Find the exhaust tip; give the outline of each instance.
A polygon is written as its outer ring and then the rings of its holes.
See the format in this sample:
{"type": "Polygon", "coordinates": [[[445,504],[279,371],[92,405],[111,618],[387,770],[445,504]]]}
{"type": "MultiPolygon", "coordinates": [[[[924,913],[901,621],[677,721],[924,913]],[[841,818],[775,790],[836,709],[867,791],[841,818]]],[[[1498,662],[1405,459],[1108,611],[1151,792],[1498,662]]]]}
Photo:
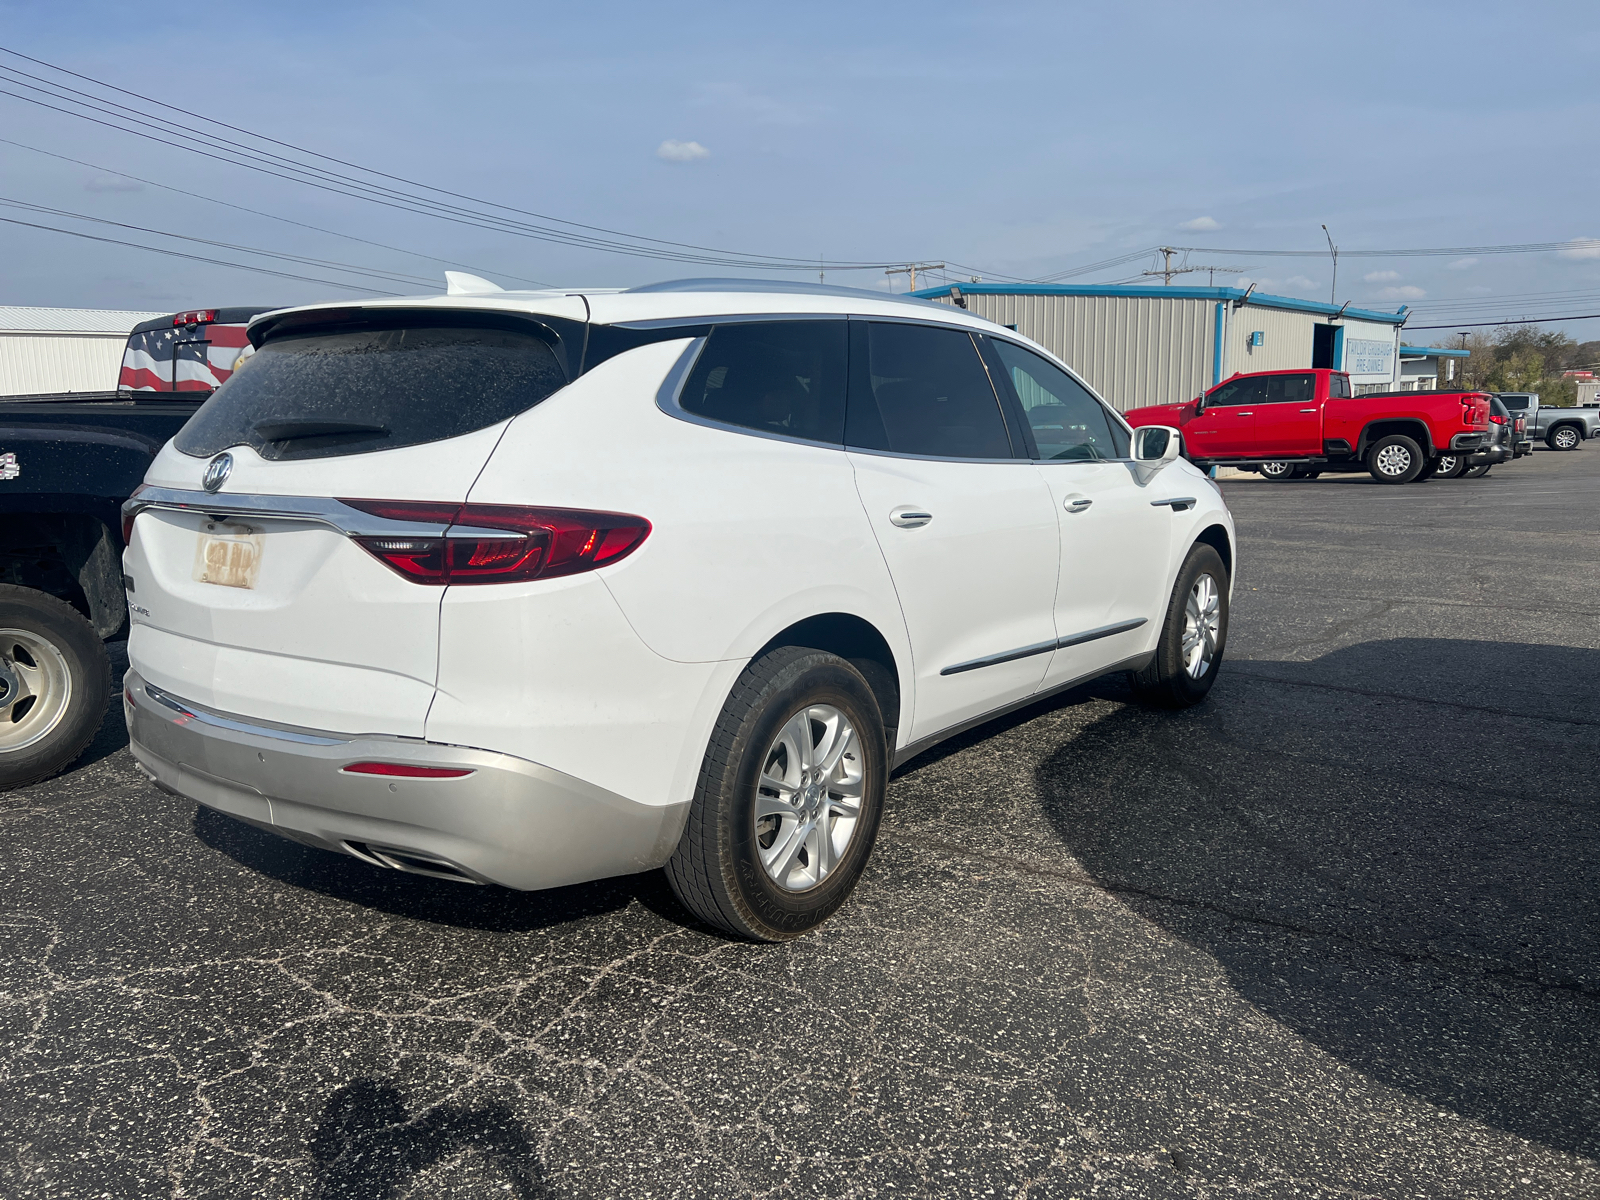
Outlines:
{"type": "Polygon", "coordinates": [[[378,846],[362,842],[346,841],[341,844],[346,852],[374,866],[451,881],[482,886],[484,881],[448,860],[422,852],[378,846]]]}

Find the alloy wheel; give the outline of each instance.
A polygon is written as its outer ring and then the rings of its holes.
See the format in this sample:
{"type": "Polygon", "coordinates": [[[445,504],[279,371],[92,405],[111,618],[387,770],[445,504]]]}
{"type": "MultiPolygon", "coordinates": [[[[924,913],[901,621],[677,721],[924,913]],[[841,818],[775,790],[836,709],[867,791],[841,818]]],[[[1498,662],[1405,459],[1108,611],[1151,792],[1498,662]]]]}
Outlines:
{"type": "Polygon", "coordinates": [[[1288,476],[1293,468],[1286,462],[1275,461],[1263,463],[1260,468],[1261,474],[1267,478],[1278,479],[1288,476]]]}
{"type": "Polygon", "coordinates": [[[1382,448],[1376,456],[1377,468],[1385,475],[1395,477],[1403,476],[1412,466],[1412,455],[1404,445],[1390,445],[1382,448]]]}
{"type": "Polygon", "coordinates": [[[1216,581],[1209,573],[1203,573],[1197,578],[1186,601],[1184,634],[1182,644],[1185,669],[1191,678],[1199,679],[1206,673],[1214,659],[1220,635],[1220,596],[1216,581]]]}
{"type": "Polygon", "coordinates": [[[37,743],[58,727],[67,714],[72,696],[72,679],[65,655],[52,643],[33,630],[0,629],[0,752],[13,752],[37,743]]]}
{"type": "Polygon", "coordinates": [[[1568,428],[1563,428],[1556,432],[1553,439],[1558,449],[1567,450],[1577,446],[1578,438],[1576,432],[1568,428]]]}
{"type": "Polygon", "coordinates": [[[820,884],[845,856],[860,818],[864,781],[863,762],[855,728],[842,711],[832,705],[814,704],[801,709],[785,722],[766,753],[757,786],[754,820],[758,855],[769,878],[782,889],[795,892],[808,890],[820,884]]]}

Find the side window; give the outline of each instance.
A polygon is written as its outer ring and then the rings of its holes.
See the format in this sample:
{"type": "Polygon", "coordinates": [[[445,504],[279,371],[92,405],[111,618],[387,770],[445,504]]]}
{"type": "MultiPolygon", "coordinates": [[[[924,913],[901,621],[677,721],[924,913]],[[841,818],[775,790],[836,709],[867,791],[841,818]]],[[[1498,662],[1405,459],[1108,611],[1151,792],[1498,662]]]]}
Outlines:
{"type": "Polygon", "coordinates": [[[1517,396],[1507,395],[1501,397],[1503,403],[1508,410],[1526,411],[1529,406],[1526,396],[1517,396]]]}
{"type": "Polygon", "coordinates": [[[834,445],[843,443],[847,360],[847,321],[820,320],[726,324],[714,327],[680,395],[679,405],[685,412],[727,424],[834,445]]]}
{"type": "Polygon", "coordinates": [[[1110,418],[1100,403],[1072,377],[1042,357],[1012,343],[991,338],[991,345],[1003,366],[1025,412],[1042,460],[1099,460],[1123,458],[1128,455],[1128,437],[1122,426],[1110,418]]]}
{"type": "Polygon", "coordinates": [[[961,330],[899,323],[856,322],[852,345],[852,382],[846,443],[855,447],[935,457],[975,459],[1012,459],[1014,455],[999,403],[971,335],[961,330]]]}
{"type": "Polygon", "coordinates": [[[1295,374],[1269,375],[1264,378],[1265,394],[1260,402],[1267,403],[1284,403],[1311,404],[1315,402],[1315,375],[1311,373],[1295,374]]]}
{"type": "Polygon", "coordinates": [[[1259,380],[1254,377],[1246,377],[1223,384],[1208,394],[1207,407],[1241,407],[1260,402],[1260,393],[1259,380]]]}
{"type": "Polygon", "coordinates": [[[1335,373],[1329,376],[1329,398],[1351,398],[1351,390],[1348,376],[1343,374],[1335,373]]]}

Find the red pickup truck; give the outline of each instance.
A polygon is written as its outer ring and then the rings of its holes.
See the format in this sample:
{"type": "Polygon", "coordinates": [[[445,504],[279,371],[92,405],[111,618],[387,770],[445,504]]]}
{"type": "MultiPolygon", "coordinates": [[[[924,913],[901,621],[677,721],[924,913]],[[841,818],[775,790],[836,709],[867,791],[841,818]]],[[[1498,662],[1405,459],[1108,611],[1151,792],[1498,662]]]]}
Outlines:
{"type": "Polygon", "coordinates": [[[1202,465],[1256,466],[1273,477],[1366,469],[1381,483],[1406,483],[1433,475],[1442,456],[1470,454],[1489,445],[1490,395],[1483,392],[1395,392],[1354,396],[1347,373],[1324,369],[1237,374],[1187,403],[1136,408],[1123,414],[1131,425],[1167,425],[1181,429],[1186,457],[1202,465]]]}

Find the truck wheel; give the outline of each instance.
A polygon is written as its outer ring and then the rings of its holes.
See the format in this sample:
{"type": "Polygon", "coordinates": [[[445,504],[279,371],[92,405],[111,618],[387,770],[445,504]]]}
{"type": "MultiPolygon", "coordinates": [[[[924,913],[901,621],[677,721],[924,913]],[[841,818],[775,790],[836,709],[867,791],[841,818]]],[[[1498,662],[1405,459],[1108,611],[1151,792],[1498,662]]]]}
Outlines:
{"type": "Polygon", "coordinates": [[[1455,478],[1461,474],[1465,467],[1464,459],[1458,455],[1445,455],[1438,459],[1434,477],[1441,479],[1455,478]]]}
{"type": "Polygon", "coordinates": [[[1228,627],[1228,575],[1220,557],[1212,546],[1198,542],[1190,551],[1177,577],[1153,660],[1145,669],[1129,674],[1137,698],[1151,706],[1176,709],[1196,705],[1206,697],[1214,682],[1224,654],[1228,627]]]}
{"type": "Polygon", "coordinates": [[[1582,439],[1580,432],[1576,427],[1569,424],[1562,424],[1553,428],[1547,435],[1547,444],[1552,450],[1569,451],[1577,449],[1582,439]]]}
{"type": "Polygon", "coordinates": [[[1382,483],[1403,484],[1413,482],[1422,471],[1425,461],[1420,445],[1411,437],[1396,434],[1381,438],[1370,447],[1366,456],[1366,465],[1373,478],[1382,483]]]}
{"type": "Polygon", "coordinates": [[[11,585],[0,585],[0,789],[19,787],[47,778],[78,757],[96,735],[104,718],[111,687],[111,666],[104,645],[87,620],[68,604],[42,591],[11,585]]]}
{"type": "Polygon", "coordinates": [[[887,738],[876,698],[860,671],[840,657],[810,648],[783,647],[760,656],[743,670],[713,730],[684,833],[665,870],[681,903],[705,921],[744,939],[773,942],[793,938],[821,924],[846,901],[865,867],[877,833],[888,775],[887,738]]]}
{"type": "Polygon", "coordinates": [[[1278,461],[1260,463],[1259,472],[1265,479],[1277,481],[1287,480],[1295,476],[1295,469],[1290,463],[1278,461]]]}
{"type": "Polygon", "coordinates": [[[1435,477],[1437,472],[1439,460],[1435,458],[1426,461],[1423,467],[1416,477],[1415,481],[1420,482],[1429,480],[1435,477]]]}
{"type": "Polygon", "coordinates": [[[1488,474],[1493,464],[1485,463],[1468,467],[1465,471],[1463,477],[1471,479],[1480,478],[1488,474]]]}

